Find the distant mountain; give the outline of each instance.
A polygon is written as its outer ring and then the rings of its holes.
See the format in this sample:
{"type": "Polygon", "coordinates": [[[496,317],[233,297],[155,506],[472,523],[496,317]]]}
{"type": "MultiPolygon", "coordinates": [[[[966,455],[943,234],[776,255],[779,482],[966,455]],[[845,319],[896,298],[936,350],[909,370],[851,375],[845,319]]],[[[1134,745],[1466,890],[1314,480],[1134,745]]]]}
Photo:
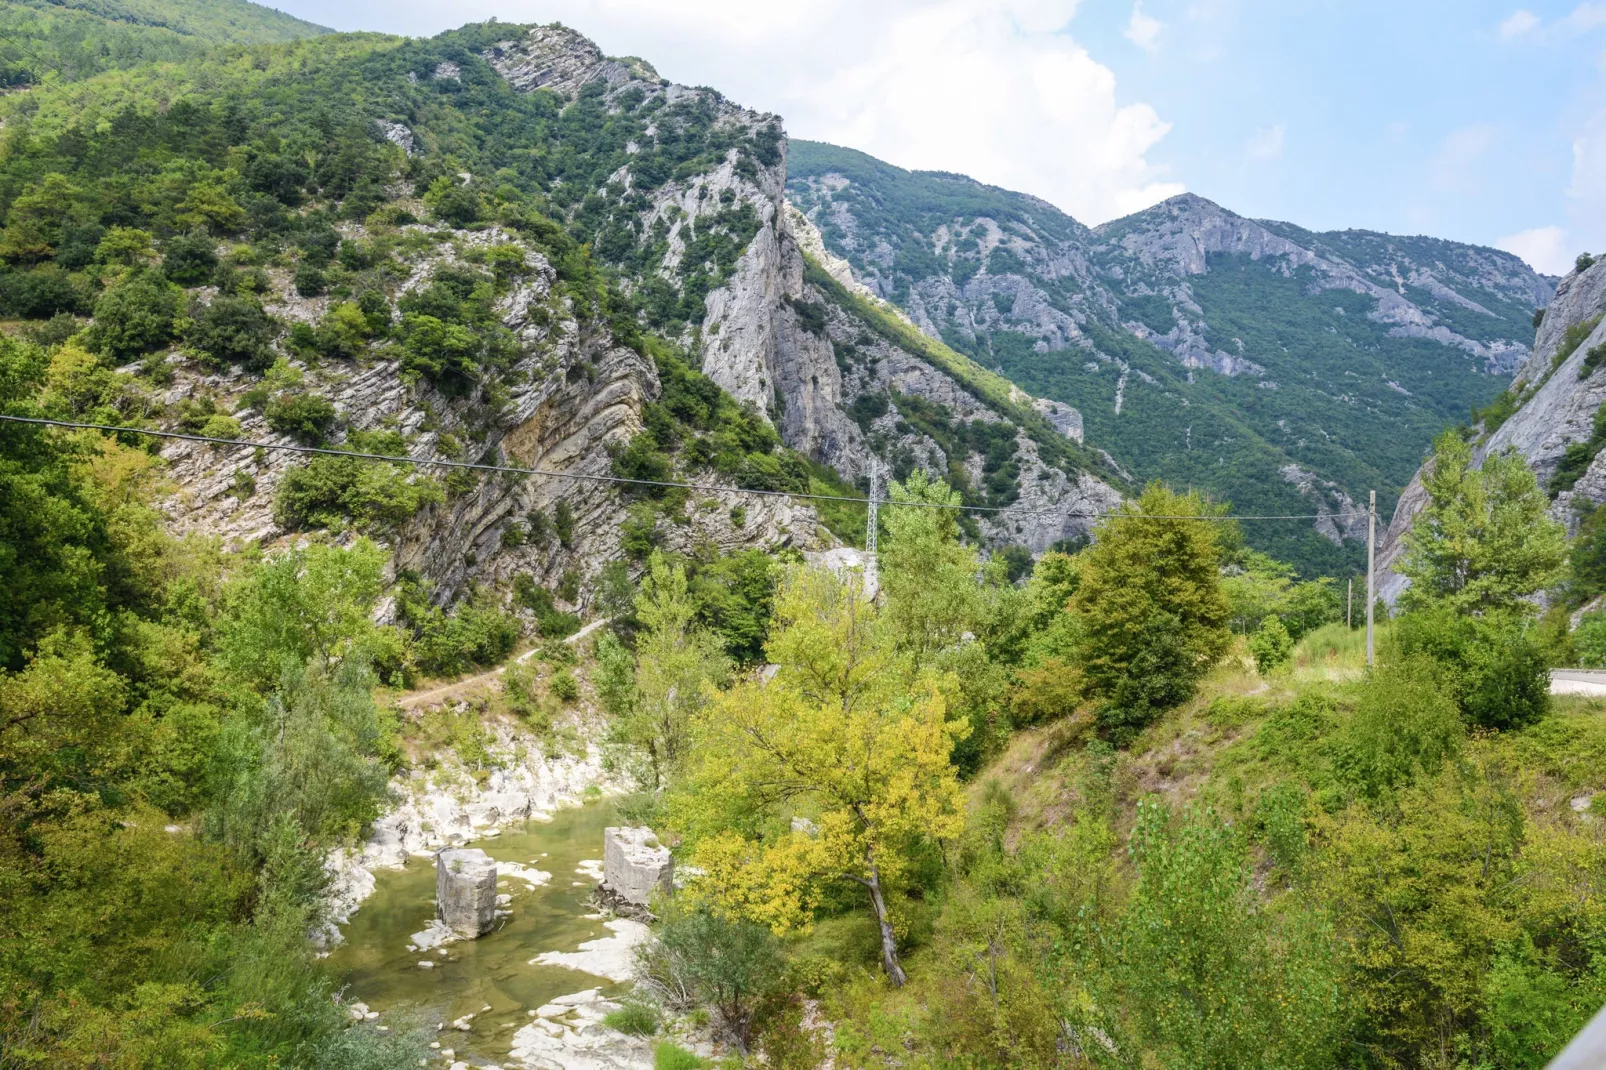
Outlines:
{"type": "MultiPolygon", "coordinates": [[[[1091,229],[1041,200],[944,173],[905,171],[858,152],[812,142],[792,142],[786,195],[868,288],[903,308],[922,329],[1036,394],[1080,409],[1086,436],[1139,482],[1157,478],[1208,490],[1248,513],[1351,509],[1373,487],[1390,508],[1437,430],[1496,396],[1528,355],[1533,311],[1547,304],[1555,284],[1505,252],[1446,241],[1355,231],[1316,234],[1290,224],[1246,219],[1197,196],[1184,195],[1120,220],[1091,229]]],[[[1360,563],[1364,524],[1258,526],[1249,534],[1257,545],[1314,573],[1340,574],[1360,563]]]]}
{"type": "Polygon", "coordinates": [[[332,32],[326,28],[244,0],[8,0],[0,5],[0,86],[32,85],[47,79],[75,81],[109,70],[126,69],[148,62],[180,60],[208,48],[226,44],[247,45],[285,42],[332,32]]]}

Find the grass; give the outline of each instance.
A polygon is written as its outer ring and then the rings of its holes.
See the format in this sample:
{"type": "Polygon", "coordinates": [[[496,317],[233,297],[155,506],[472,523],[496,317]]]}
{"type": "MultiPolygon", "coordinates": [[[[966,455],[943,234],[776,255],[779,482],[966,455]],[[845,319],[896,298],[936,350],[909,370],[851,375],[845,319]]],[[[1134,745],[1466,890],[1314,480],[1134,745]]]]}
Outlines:
{"type": "Polygon", "coordinates": [[[708,1062],[694,1053],[672,1042],[665,1041],[658,1044],[654,1053],[654,1070],[697,1070],[708,1065],[708,1062]]]}
{"type": "Polygon", "coordinates": [[[627,1035],[644,1037],[656,1034],[660,1027],[660,1019],[657,1010],[644,1003],[625,1001],[620,1008],[605,1015],[602,1021],[605,1026],[627,1035]]]}

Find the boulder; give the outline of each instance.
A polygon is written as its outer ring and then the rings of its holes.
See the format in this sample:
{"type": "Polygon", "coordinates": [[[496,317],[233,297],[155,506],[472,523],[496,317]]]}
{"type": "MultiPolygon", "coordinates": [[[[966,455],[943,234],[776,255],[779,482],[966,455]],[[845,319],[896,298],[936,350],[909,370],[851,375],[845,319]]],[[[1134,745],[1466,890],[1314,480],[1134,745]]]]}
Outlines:
{"type": "Polygon", "coordinates": [[[660,844],[652,831],[643,827],[608,827],[605,831],[603,887],[625,901],[638,906],[646,906],[652,892],[660,888],[667,892],[671,890],[673,863],[670,851],[660,844]]]}
{"type": "Polygon", "coordinates": [[[496,863],[480,849],[448,848],[436,852],[437,879],[436,896],[438,913],[441,920],[456,933],[472,938],[487,933],[494,923],[496,912],[496,863]]]}

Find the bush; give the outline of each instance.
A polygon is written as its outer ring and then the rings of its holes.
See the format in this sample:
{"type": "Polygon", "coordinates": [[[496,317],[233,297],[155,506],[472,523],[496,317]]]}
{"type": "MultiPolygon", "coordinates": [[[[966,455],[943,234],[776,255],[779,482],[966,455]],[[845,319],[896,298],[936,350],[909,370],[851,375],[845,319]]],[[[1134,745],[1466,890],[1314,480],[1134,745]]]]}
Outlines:
{"type": "Polygon", "coordinates": [[[193,325],[186,334],[186,341],[204,360],[214,365],[236,363],[253,372],[265,371],[272,363],[274,356],[271,344],[279,329],[278,323],[252,298],[233,296],[218,296],[205,306],[192,312],[193,325]]]}
{"type": "MultiPolygon", "coordinates": [[[[288,470],[280,482],[275,505],[275,521],[289,530],[341,526],[348,520],[362,531],[395,531],[428,505],[442,503],[446,498],[438,480],[401,465],[336,456],[315,456],[306,463],[288,470]]],[[[406,454],[406,442],[395,432],[352,432],[346,444],[356,451],[393,455],[406,454]]]]}
{"type": "Polygon", "coordinates": [[[1458,752],[1465,734],[1445,669],[1427,657],[1416,655],[1385,663],[1366,680],[1355,713],[1340,738],[1334,763],[1341,778],[1368,800],[1375,800],[1422,774],[1434,774],[1443,762],[1458,752]]]}
{"type": "Polygon", "coordinates": [[[578,683],[572,673],[568,669],[563,669],[554,674],[549,683],[550,690],[554,697],[565,703],[573,702],[580,696],[580,689],[578,683]]]}
{"type": "Polygon", "coordinates": [[[768,928],[751,922],[730,919],[706,909],[669,913],[662,922],[658,942],[640,947],[638,965],[641,976],[670,1004],[705,1003],[712,1008],[720,1024],[744,1053],[752,1040],[755,1013],[761,1000],[776,988],[785,966],[778,942],[768,928]]]}
{"type": "Polygon", "coordinates": [[[0,277],[0,308],[7,314],[26,319],[48,319],[56,315],[81,313],[90,307],[83,290],[66,271],[54,264],[46,264],[29,271],[13,272],[0,277]]]}
{"type": "Polygon", "coordinates": [[[94,321],[88,333],[88,343],[92,349],[115,360],[126,360],[165,345],[172,340],[182,295],[180,290],[150,272],[136,271],[100,295],[94,306],[94,321]]]}
{"type": "Polygon", "coordinates": [[[1249,648],[1256,662],[1257,671],[1263,675],[1270,674],[1288,663],[1294,648],[1294,641],[1279,617],[1272,615],[1266,617],[1249,639],[1249,648]]]}
{"type": "Polygon", "coordinates": [[[197,286],[205,283],[211,278],[219,263],[214,241],[202,234],[197,233],[175,237],[169,242],[162,264],[163,274],[171,281],[182,286],[197,286]]]}
{"type": "Polygon", "coordinates": [[[323,443],[336,422],[337,414],[333,403],[321,395],[304,393],[291,395],[279,394],[267,403],[265,415],[268,424],[276,432],[289,435],[305,445],[318,445],[323,443]]]}
{"type": "Polygon", "coordinates": [[[1438,663],[1445,671],[1445,685],[1469,725],[1506,731],[1539,721],[1549,709],[1549,666],[1531,623],[1514,614],[1495,613],[1472,617],[1446,607],[1409,612],[1398,619],[1393,633],[1402,657],[1424,656],[1438,663]]]}
{"type": "Polygon", "coordinates": [[[296,270],[293,281],[294,288],[300,297],[315,297],[324,293],[328,285],[327,277],[321,268],[303,262],[296,270]]]}
{"type": "Polygon", "coordinates": [[[517,643],[521,630],[518,619],[500,609],[489,595],[477,594],[464,601],[450,617],[427,600],[417,579],[405,578],[401,585],[400,609],[402,618],[415,631],[414,650],[418,668],[427,673],[446,676],[457,675],[474,667],[492,665],[506,658],[517,643]]]}
{"type": "Polygon", "coordinates": [[[660,1018],[656,1008],[641,1002],[627,999],[623,1001],[619,1009],[606,1014],[602,1021],[605,1026],[628,1035],[644,1037],[656,1034],[660,1027],[660,1018]]]}

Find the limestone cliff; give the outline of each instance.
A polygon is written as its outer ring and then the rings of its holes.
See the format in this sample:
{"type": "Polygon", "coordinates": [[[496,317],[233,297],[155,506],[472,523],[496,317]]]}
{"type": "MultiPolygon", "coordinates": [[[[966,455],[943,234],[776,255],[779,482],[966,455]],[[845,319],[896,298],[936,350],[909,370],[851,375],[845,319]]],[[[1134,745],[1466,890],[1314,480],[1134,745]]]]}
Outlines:
{"type": "MultiPolygon", "coordinates": [[[[1532,352],[1518,371],[1510,389],[1514,411],[1496,426],[1481,426],[1473,457],[1477,464],[1492,453],[1510,449],[1519,453],[1553,494],[1552,516],[1575,529],[1580,511],[1606,501],[1606,460],[1596,442],[1596,418],[1606,400],[1606,325],[1606,264],[1605,260],[1562,278],[1540,323],[1532,352]],[[1575,481],[1557,481],[1558,470],[1571,449],[1575,481]]],[[[1401,497],[1379,551],[1380,591],[1392,603],[1409,583],[1392,570],[1403,551],[1403,538],[1426,501],[1419,472],[1401,497]]]]}

